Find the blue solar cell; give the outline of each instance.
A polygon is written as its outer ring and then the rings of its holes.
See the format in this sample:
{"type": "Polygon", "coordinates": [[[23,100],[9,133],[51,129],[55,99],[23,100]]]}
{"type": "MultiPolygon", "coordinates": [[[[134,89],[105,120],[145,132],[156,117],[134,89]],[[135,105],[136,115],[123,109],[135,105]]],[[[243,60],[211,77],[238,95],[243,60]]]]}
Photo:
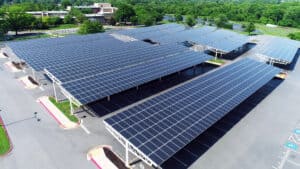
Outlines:
{"type": "Polygon", "coordinates": [[[257,53],[262,54],[281,62],[291,63],[293,60],[297,52],[300,47],[300,42],[298,41],[288,39],[284,38],[274,37],[268,37],[267,40],[263,40],[262,42],[258,43],[253,50],[254,53],[257,53]]]}
{"type": "Polygon", "coordinates": [[[168,32],[163,31],[159,31],[155,28],[148,27],[146,30],[142,29],[124,30],[119,32],[119,34],[128,35],[141,40],[146,39],[150,39],[153,41],[163,43],[172,43],[176,42],[176,43],[188,41],[193,42],[197,44],[208,46],[225,52],[229,52],[238,48],[242,46],[248,42],[248,37],[234,32],[222,29],[218,29],[215,27],[205,26],[200,28],[194,29],[177,29],[177,31],[172,30],[172,29],[168,32]]]}
{"type": "MultiPolygon", "coordinates": [[[[172,45],[162,45],[148,46],[139,48],[135,48],[116,53],[109,54],[87,59],[77,61],[69,62],[65,64],[61,64],[47,68],[47,71],[51,73],[54,76],[62,83],[87,77],[102,74],[108,71],[111,71],[115,69],[119,69],[123,67],[132,65],[166,56],[187,50],[188,49],[182,46],[172,45]]],[[[129,45],[126,47],[130,48],[131,46],[129,45]]]]}
{"type": "Polygon", "coordinates": [[[185,84],[137,105],[125,111],[115,115],[105,120],[106,124],[115,129],[120,134],[124,136],[131,144],[144,153],[147,157],[158,165],[160,165],[169,158],[221,118],[231,110],[256,91],[273,78],[280,70],[267,64],[248,59],[244,59],[213,72],[205,76],[197,78],[185,84]],[[132,133],[128,132],[132,128],[136,130],[132,133]],[[139,141],[138,138],[144,138],[139,141]],[[133,118],[134,116],[134,120],[129,120],[133,118]]]}
{"type": "Polygon", "coordinates": [[[28,41],[20,42],[13,42],[7,44],[19,58],[23,59],[24,61],[36,70],[39,71],[51,66],[56,66],[60,64],[64,64],[75,60],[78,61],[83,61],[86,59],[94,58],[98,58],[104,56],[115,53],[120,53],[124,52],[127,48],[143,48],[150,45],[143,42],[130,42],[126,43],[118,40],[109,35],[99,34],[101,35],[96,34],[94,38],[92,35],[80,36],[75,36],[71,38],[75,42],[68,42],[64,43],[59,41],[65,41],[65,38],[53,38],[53,40],[46,40],[45,44],[50,46],[38,46],[43,42],[38,41],[35,45],[35,41],[30,43],[33,46],[29,47],[28,41]],[[82,40],[77,40],[83,38],[87,38],[82,40]]]}
{"type": "Polygon", "coordinates": [[[155,59],[154,59],[130,66],[106,72],[93,76],[72,81],[64,83],[61,85],[74,96],[77,100],[83,104],[86,104],[100,99],[145,83],[190,67],[201,63],[207,60],[211,59],[211,56],[203,53],[198,53],[190,51],[184,51],[186,52],[176,53],[169,55],[161,56],[155,59]]]}

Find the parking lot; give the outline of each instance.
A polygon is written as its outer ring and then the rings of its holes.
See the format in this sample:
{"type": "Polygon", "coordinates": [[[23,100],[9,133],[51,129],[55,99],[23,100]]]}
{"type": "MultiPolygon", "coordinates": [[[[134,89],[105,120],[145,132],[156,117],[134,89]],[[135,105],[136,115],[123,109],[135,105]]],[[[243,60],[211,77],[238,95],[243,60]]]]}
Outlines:
{"type": "MultiPolygon", "coordinates": [[[[14,147],[13,151],[5,158],[0,158],[1,168],[6,169],[18,168],[31,169],[41,169],[75,168],[86,169],[95,168],[95,165],[86,159],[86,154],[88,150],[98,145],[112,145],[114,151],[124,159],[125,150],[108,132],[104,127],[103,120],[114,111],[127,105],[150,96],[204,72],[198,67],[195,74],[192,69],[184,71],[179,75],[173,75],[159,82],[156,81],[143,86],[139,90],[139,94],[136,98],[137,89],[131,90],[112,97],[112,103],[118,103],[118,105],[102,101],[94,103],[90,106],[95,112],[95,116],[85,112],[77,112],[78,117],[83,117],[83,123],[89,133],[81,128],[70,130],[62,130],[56,122],[36,100],[39,96],[52,94],[51,84],[44,85],[42,89],[26,90],[17,79],[27,73],[22,72],[13,74],[4,65],[5,60],[1,59],[0,72],[1,81],[0,90],[0,114],[6,125],[14,147]],[[38,112],[39,123],[34,116],[34,112],[38,112]]],[[[170,169],[181,169],[188,168],[197,169],[201,168],[208,169],[244,169],[263,168],[286,169],[299,168],[299,148],[289,148],[286,144],[291,142],[297,145],[300,141],[294,131],[299,128],[300,117],[298,104],[300,89],[300,79],[298,75],[300,71],[299,62],[294,71],[290,72],[286,80],[273,80],[262,88],[188,145],[165,163],[162,167],[170,169]]],[[[136,168],[147,168],[141,163],[137,163],[136,168]]],[[[213,69],[209,67],[206,71],[213,69]]]]}

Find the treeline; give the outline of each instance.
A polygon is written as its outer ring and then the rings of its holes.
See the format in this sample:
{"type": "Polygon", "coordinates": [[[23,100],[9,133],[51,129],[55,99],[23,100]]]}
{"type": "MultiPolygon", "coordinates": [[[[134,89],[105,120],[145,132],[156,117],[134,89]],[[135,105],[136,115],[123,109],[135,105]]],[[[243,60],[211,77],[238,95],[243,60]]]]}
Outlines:
{"type": "Polygon", "coordinates": [[[161,20],[165,14],[188,15],[194,16],[195,18],[200,17],[207,20],[211,20],[220,17],[220,15],[225,16],[227,20],[252,22],[266,24],[274,24],[282,26],[295,27],[300,27],[300,2],[289,2],[279,3],[280,0],[218,0],[150,0],[0,0],[0,4],[9,4],[22,2],[22,4],[27,11],[48,10],[57,10],[64,9],[68,5],[88,5],[97,2],[110,2],[114,6],[124,9],[123,14],[121,13],[117,14],[116,21],[124,21],[149,25],[151,23],[161,20]],[[127,15],[129,11],[132,16],[127,15]]]}
{"type": "Polygon", "coordinates": [[[16,36],[17,35],[19,31],[23,30],[44,29],[48,29],[52,27],[55,27],[62,24],[79,24],[83,23],[88,20],[87,19],[81,11],[77,9],[73,8],[63,19],[59,17],[53,16],[55,17],[50,17],[46,16],[37,18],[30,14],[27,14],[26,11],[31,11],[32,7],[33,6],[28,6],[28,3],[23,4],[16,4],[8,6],[9,5],[2,6],[0,9],[0,36],[2,36],[9,31],[15,31],[16,36]]]}
{"type": "MultiPolygon", "coordinates": [[[[127,4],[132,6],[137,16],[146,14],[153,18],[153,22],[156,20],[161,18],[161,15],[167,14],[186,15],[191,15],[195,17],[195,18],[200,17],[206,20],[213,20],[220,17],[227,17],[224,19],[235,21],[243,21],[259,23],[266,24],[274,24],[282,26],[295,27],[300,27],[300,3],[298,2],[274,3],[271,1],[267,3],[263,1],[259,1],[254,3],[246,2],[241,3],[233,2],[217,2],[195,1],[150,1],[152,2],[144,1],[135,1],[127,1],[127,4]]],[[[120,7],[124,6],[124,1],[119,0],[114,0],[113,3],[115,6],[120,7]]],[[[136,20],[133,17],[132,20],[136,20]]]]}

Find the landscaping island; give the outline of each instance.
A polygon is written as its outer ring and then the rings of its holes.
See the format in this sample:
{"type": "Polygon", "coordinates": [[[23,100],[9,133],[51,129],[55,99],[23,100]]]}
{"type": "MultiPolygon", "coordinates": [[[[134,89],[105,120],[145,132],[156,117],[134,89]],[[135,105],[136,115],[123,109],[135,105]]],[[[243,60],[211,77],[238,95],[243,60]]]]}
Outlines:
{"type": "Polygon", "coordinates": [[[1,118],[0,119],[0,156],[2,156],[6,154],[10,151],[11,148],[10,141],[5,128],[2,123],[1,118]]]}
{"type": "MultiPolygon", "coordinates": [[[[71,114],[70,109],[70,102],[68,101],[57,102],[55,99],[56,98],[50,97],[49,96],[49,100],[64,114],[69,120],[73,122],[78,123],[79,119],[74,115],[71,114]]],[[[74,109],[79,108],[77,106],[73,104],[73,107],[74,109]]]]}

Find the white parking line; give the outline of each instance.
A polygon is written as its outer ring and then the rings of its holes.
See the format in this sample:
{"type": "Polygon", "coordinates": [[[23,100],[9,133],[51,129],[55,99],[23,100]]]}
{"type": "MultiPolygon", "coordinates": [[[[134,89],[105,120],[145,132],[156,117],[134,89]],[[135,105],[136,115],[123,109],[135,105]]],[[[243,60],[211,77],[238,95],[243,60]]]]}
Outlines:
{"type": "Polygon", "coordinates": [[[80,125],[81,128],[88,134],[92,133],[83,125],[83,119],[80,125]]]}
{"type": "Polygon", "coordinates": [[[278,169],[282,169],[287,160],[289,155],[291,151],[292,150],[288,149],[285,154],[280,163],[279,164],[278,169]]]}
{"type": "Polygon", "coordinates": [[[300,166],[300,164],[290,160],[288,160],[286,161],[297,166],[300,166]]]}

